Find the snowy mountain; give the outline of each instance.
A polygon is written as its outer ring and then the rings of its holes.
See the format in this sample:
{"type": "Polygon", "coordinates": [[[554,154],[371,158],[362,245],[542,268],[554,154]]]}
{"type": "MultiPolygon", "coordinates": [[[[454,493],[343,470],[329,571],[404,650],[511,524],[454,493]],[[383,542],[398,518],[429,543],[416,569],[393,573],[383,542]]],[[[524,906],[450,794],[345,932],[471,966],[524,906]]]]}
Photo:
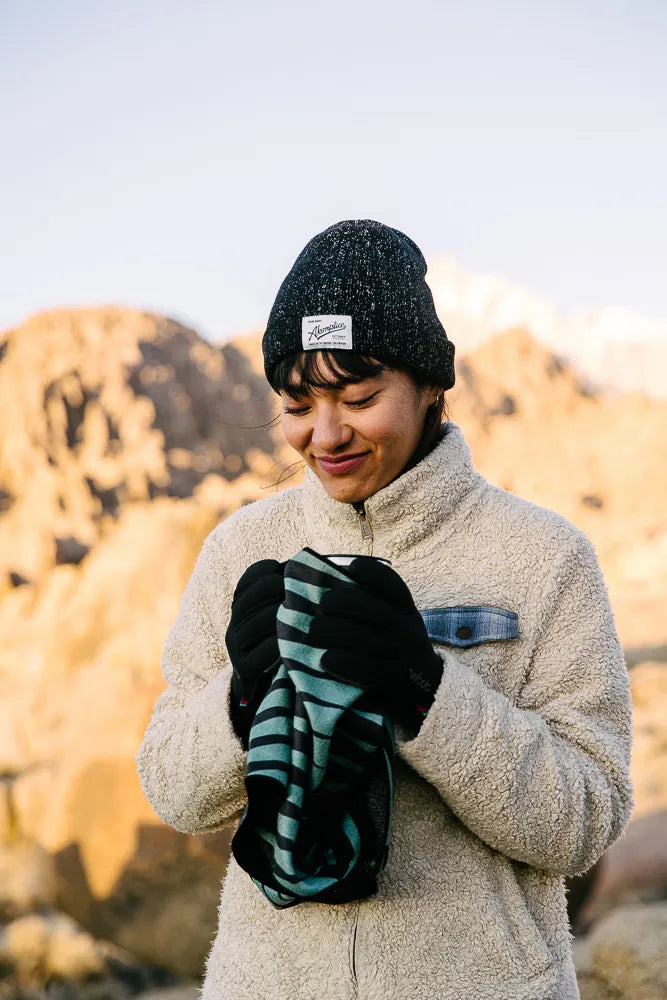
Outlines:
{"type": "Polygon", "coordinates": [[[461,356],[496,333],[515,327],[526,328],[537,339],[572,365],[584,382],[596,388],[621,391],[641,391],[656,397],[667,398],[667,320],[658,320],[618,308],[607,308],[590,312],[562,313],[550,302],[497,275],[469,272],[452,258],[436,258],[429,263],[427,279],[432,290],[437,311],[461,356]]]}

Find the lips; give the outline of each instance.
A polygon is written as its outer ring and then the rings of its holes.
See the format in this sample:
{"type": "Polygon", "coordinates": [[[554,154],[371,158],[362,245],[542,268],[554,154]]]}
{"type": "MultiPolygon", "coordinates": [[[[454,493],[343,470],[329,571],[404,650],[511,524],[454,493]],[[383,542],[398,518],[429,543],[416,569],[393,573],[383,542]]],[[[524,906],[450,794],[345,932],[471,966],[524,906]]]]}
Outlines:
{"type": "Polygon", "coordinates": [[[357,454],[340,456],[335,458],[325,456],[317,457],[316,460],[322,470],[332,475],[343,475],[357,468],[367,456],[368,452],[357,454]]]}

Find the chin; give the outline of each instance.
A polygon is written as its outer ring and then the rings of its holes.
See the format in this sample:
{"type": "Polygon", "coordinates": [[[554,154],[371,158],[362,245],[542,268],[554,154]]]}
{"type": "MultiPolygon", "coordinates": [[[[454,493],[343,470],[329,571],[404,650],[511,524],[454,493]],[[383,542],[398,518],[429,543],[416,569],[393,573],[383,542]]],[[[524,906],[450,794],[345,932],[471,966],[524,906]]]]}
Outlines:
{"type": "Polygon", "coordinates": [[[331,498],[340,502],[349,503],[357,503],[366,500],[371,494],[370,490],[365,490],[361,485],[352,483],[336,482],[326,481],[320,480],[324,489],[331,498]]]}

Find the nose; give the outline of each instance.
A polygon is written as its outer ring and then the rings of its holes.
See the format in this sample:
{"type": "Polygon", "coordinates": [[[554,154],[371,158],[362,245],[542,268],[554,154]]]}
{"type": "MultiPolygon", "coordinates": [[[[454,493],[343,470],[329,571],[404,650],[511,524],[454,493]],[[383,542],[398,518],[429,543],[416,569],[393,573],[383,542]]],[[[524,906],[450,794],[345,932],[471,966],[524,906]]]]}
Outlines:
{"type": "Polygon", "coordinates": [[[312,445],[316,452],[322,454],[333,455],[335,451],[348,444],[352,438],[354,432],[345,422],[337,406],[318,406],[315,414],[312,431],[312,445]]]}

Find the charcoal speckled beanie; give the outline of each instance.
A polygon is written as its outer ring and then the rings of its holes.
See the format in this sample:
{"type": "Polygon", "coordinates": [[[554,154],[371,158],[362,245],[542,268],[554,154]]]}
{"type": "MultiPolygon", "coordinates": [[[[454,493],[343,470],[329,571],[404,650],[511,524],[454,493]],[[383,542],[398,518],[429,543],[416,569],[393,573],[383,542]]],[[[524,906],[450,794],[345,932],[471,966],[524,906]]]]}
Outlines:
{"type": "Polygon", "coordinates": [[[262,344],[266,377],[270,382],[276,365],[290,354],[312,349],[350,350],[411,371],[449,390],[454,384],[454,348],[436,314],[431,292],[425,280],[426,262],[420,250],[411,239],[399,231],[373,220],[350,220],[337,223],[314,237],[302,250],[280,288],[270,314],[262,344]]]}

